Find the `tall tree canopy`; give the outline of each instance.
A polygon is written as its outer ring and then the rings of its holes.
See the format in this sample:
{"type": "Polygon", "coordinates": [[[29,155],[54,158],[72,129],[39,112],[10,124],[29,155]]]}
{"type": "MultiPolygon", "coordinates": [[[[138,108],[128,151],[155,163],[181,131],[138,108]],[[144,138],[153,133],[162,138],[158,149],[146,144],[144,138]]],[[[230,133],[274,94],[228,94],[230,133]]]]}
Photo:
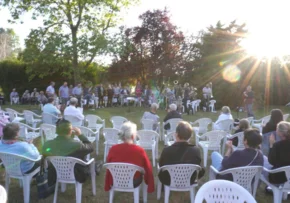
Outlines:
{"type": "Polygon", "coordinates": [[[17,35],[15,34],[14,30],[10,29],[6,29],[0,28],[0,60],[2,60],[11,57],[15,57],[18,52],[19,52],[19,39],[17,35]]]}
{"type": "Polygon", "coordinates": [[[30,72],[32,78],[37,75],[43,77],[58,71],[61,68],[67,67],[68,64],[71,64],[66,73],[73,73],[73,77],[76,83],[79,79],[79,73],[80,69],[79,62],[81,60],[86,62],[81,67],[86,69],[98,54],[103,54],[107,47],[107,33],[108,29],[116,25],[118,18],[118,13],[124,8],[136,2],[138,0],[24,0],[4,0],[1,6],[8,6],[14,21],[18,20],[23,12],[31,11],[33,13],[32,18],[42,17],[44,26],[32,31],[26,40],[26,49],[23,54],[23,58],[28,64],[28,72],[30,72]]]}

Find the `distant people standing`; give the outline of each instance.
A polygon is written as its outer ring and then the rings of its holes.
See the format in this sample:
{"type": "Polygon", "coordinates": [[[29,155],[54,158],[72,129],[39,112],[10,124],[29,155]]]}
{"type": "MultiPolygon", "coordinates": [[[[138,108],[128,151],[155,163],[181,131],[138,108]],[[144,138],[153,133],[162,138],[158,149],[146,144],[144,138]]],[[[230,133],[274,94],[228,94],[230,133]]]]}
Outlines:
{"type": "Polygon", "coordinates": [[[64,109],[67,105],[67,103],[69,100],[69,89],[67,83],[68,82],[64,82],[64,83],[59,89],[59,95],[61,102],[62,105],[61,108],[63,111],[64,109]]]}
{"type": "Polygon", "coordinates": [[[15,88],[13,88],[12,92],[10,94],[10,101],[13,103],[19,103],[19,96],[18,91],[17,93],[15,88]]]}
{"type": "Polygon", "coordinates": [[[138,81],[135,89],[135,94],[137,98],[140,98],[142,94],[142,87],[140,83],[140,81],[138,81]]]}
{"type": "Polygon", "coordinates": [[[51,97],[56,97],[55,92],[55,87],[54,89],[55,84],[56,83],[52,81],[48,87],[47,86],[46,93],[48,98],[51,97]]]}
{"type": "Polygon", "coordinates": [[[104,107],[104,97],[105,95],[104,96],[105,92],[103,85],[104,84],[100,84],[100,86],[98,88],[98,92],[99,102],[99,106],[100,108],[104,107]]]}
{"type": "Polygon", "coordinates": [[[78,100],[78,106],[81,106],[81,100],[83,92],[82,88],[81,83],[78,83],[78,85],[74,87],[73,92],[72,91],[74,98],[75,96],[78,100]]]}
{"type": "Polygon", "coordinates": [[[212,91],[210,83],[209,83],[203,88],[202,92],[203,90],[203,98],[204,96],[203,106],[207,109],[208,109],[210,98],[211,100],[212,95],[212,91]]]}
{"type": "Polygon", "coordinates": [[[72,97],[73,95],[73,85],[70,85],[69,88],[69,96],[72,97]]]}
{"type": "Polygon", "coordinates": [[[244,100],[246,109],[248,116],[249,117],[254,117],[253,108],[254,96],[254,92],[252,91],[252,87],[250,86],[248,86],[246,90],[243,94],[245,98],[244,100]]]}
{"type": "Polygon", "coordinates": [[[184,85],[184,95],[183,99],[184,111],[187,112],[188,112],[187,101],[188,99],[189,101],[189,92],[190,94],[189,84],[187,83],[185,84],[184,85]]]}
{"type": "Polygon", "coordinates": [[[147,86],[149,85],[146,85],[144,90],[143,93],[145,98],[144,99],[145,104],[146,106],[150,106],[152,104],[149,103],[150,97],[152,93],[152,91],[150,87],[147,86]]]}

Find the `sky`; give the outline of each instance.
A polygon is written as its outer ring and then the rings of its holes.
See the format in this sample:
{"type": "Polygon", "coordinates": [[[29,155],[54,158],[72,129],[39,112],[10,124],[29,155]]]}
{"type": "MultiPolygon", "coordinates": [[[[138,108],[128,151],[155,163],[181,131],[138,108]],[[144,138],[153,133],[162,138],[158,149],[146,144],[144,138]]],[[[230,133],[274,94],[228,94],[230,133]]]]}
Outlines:
{"type": "MultiPolygon", "coordinates": [[[[267,40],[267,44],[271,42],[271,48],[276,49],[278,45],[279,48],[287,43],[290,48],[290,29],[286,27],[289,25],[287,14],[290,4],[290,0],[140,0],[139,4],[128,9],[128,11],[122,13],[122,15],[124,20],[119,25],[133,26],[141,24],[139,23],[138,16],[148,10],[157,9],[164,9],[166,6],[170,12],[172,22],[180,28],[184,33],[196,33],[200,30],[205,29],[209,26],[216,24],[219,19],[223,23],[228,23],[236,19],[238,23],[246,23],[249,32],[253,34],[253,38],[247,42],[251,44],[256,43],[256,47],[265,46],[265,40],[267,40]],[[277,40],[272,40],[275,36],[277,40]]],[[[36,28],[42,24],[40,20],[32,20],[30,14],[26,14],[21,17],[22,24],[16,24],[12,25],[7,22],[10,16],[8,9],[2,9],[0,12],[0,27],[9,28],[13,28],[19,37],[22,48],[24,45],[24,40],[29,33],[31,29],[36,28]]]]}

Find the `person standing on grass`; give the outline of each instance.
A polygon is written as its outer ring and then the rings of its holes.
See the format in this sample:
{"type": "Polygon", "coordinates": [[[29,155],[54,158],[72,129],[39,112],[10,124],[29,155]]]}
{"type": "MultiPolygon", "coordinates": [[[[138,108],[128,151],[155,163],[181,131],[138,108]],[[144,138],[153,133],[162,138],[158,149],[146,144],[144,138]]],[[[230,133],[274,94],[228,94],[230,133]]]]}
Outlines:
{"type": "Polygon", "coordinates": [[[55,90],[54,85],[55,87],[55,82],[52,81],[48,87],[47,86],[46,93],[48,97],[54,97],[55,98],[56,97],[55,90]]]}
{"type": "Polygon", "coordinates": [[[69,89],[67,83],[68,82],[64,82],[64,83],[59,89],[59,98],[60,96],[62,106],[61,106],[63,110],[67,105],[67,101],[68,102],[70,96],[69,93],[69,89]]]}
{"type": "Polygon", "coordinates": [[[81,101],[83,93],[83,90],[80,82],[79,84],[78,82],[77,86],[74,87],[73,92],[72,92],[74,97],[78,99],[78,106],[81,106],[81,101]]]}
{"type": "Polygon", "coordinates": [[[247,116],[250,117],[254,117],[253,108],[254,96],[254,92],[252,91],[252,87],[250,86],[248,86],[246,90],[243,94],[245,98],[244,100],[247,113],[247,116]]]}

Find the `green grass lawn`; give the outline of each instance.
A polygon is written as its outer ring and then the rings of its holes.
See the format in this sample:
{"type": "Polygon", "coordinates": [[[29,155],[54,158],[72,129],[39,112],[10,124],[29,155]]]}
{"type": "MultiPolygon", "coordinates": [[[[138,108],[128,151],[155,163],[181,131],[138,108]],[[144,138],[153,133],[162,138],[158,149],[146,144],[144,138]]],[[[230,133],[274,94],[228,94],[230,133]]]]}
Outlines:
{"type": "MultiPolygon", "coordinates": [[[[85,114],[94,114],[106,119],[106,127],[113,127],[109,121],[110,117],[119,115],[125,117],[129,120],[136,123],[139,129],[141,128],[140,119],[146,109],[138,107],[138,108],[119,107],[117,108],[111,108],[92,110],[85,110],[85,114]]],[[[91,190],[91,183],[89,180],[83,185],[82,198],[82,203],[90,203],[92,202],[105,203],[109,202],[109,193],[104,192],[104,184],[105,170],[102,170],[101,174],[96,177],[97,187],[97,192],[96,196],[93,196],[91,190]]],[[[19,203],[23,202],[23,190],[19,187],[19,183],[15,180],[13,178],[10,185],[9,198],[9,203],[19,203]]],[[[68,185],[65,193],[61,193],[59,189],[58,200],[59,203],[71,203],[75,202],[75,192],[74,185],[68,185]]],[[[189,192],[172,192],[170,198],[170,203],[185,203],[190,202],[189,192]]],[[[193,115],[184,115],[182,119],[192,122],[199,118],[206,117],[211,118],[215,121],[220,113],[199,112],[193,115]]],[[[265,184],[260,184],[258,189],[256,198],[258,203],[269,203],[273,202],[273,197],[264,193],[265,184]]],[[[115,203],[129,203],[133,202],[133,193],[122,193],[116,192],[114,200],[115,203]]],[[[37,200],[37,193],[36,184],[33,180],[31,187],[31,203],[37,202],[42,203],[49,203],[53,202],[53,195],[44,200],[37,200]]],[[[281,106],[272,106],[267,108],[256,110],[255,113],[257,118],[269,115],[271,109],[276,108],[280,108],[284,113],[284,114],[289,112],[288,108],[281,106]]],[[[95,153],[91,154],[96,160],[103,159],[103,155],[104,149],[102,144],[104,140],[100,135],[99,154],[97,157],[95,153]]],[[[153,194],[148,194],[148,202],[153,203],[164,202],[163,193],[160,201],[157,201],[157,194],[155,190],[153,194]]],[[[40,112],[37,106],[20,106],[13,106],[13,109],[21,111],[27,109],[34,110],[40,112]]],[[[208,172],[211,161],[209,159],[206,174],[200,181],[199,183],[200,187],[204,183],[208,181],[208,172]]],[[[3,168],[0,173],[0,184],[5,185],[5,174],[3,168]]],[[[162,120],[167,113],[163,110],[159,110],[158,114],[162,120]]],[[[164,146],[162,141],[159,144],[159,152],[160,154],[164,146]]],[[[40,150],[41,148],[39,140],[36,140],[35,143],[40,150]]],[[[154,170],[155,182],[155,186],[157,185],[156,170],[154,170]]],[[[239,118],[247,117],[244,113],[240,113],[239,118]]],[[[236,112],[232,112],[233,116],[237,118],[236,112]]],[[[147,153],[150,159],[152,157],[150,152],[147,153]]],[[[1,106],[4,109],[11,106],[1,106]]],[[[193,137],[190,142],[194,143],[193,137]]],[[[142,194],[140,199],[142,203],[142,194]]],[[[290,202],[289,200],[283,202],[290,202]]]]}

